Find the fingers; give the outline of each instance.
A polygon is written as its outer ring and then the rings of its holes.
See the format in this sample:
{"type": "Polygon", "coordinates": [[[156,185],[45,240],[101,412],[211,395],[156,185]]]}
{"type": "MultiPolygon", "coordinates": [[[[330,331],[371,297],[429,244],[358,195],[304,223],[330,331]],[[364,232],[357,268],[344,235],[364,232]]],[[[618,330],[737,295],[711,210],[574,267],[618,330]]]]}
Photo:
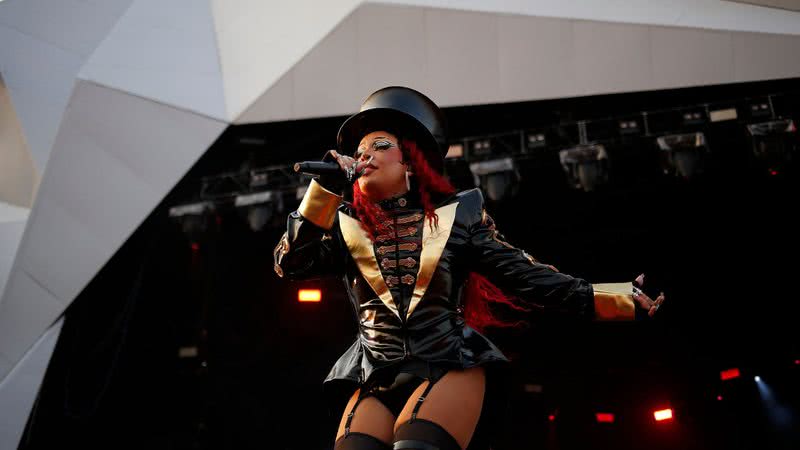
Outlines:
{"type": "Polygon", "coordinates": [[[335,150],[331,150],[331,155],[335,157],[337,162],[342,169],[345,170],[354,166],[355,160],[351,157],[344,155],[340,155],[335,150]]]}
{"type": "Polygon", "coordinates": [[[644,282],[645,275],[646,274],[642,273],[634,280],[634,283],[636,283],[638,287],[642,287],[644,282]]]}

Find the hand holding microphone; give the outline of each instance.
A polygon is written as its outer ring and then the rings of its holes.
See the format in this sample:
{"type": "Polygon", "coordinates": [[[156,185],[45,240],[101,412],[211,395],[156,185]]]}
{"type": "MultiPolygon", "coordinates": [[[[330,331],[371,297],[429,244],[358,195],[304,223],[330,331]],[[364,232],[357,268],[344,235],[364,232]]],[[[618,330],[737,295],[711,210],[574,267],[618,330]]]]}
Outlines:
{"type": "Polygon", "coordinates": [[[308,161],[295,163],[294,167],[294,171],[311,175],[319,175],[318,182],[327,189],[333,192],[342,192],[349,182],[350,185],[359,177],[363,174],[373,157],[371,155],[368,160],[360,162],[351,157],[339,154],[334,150],[329,150],[325,155],[321,161],[308,161]]]}

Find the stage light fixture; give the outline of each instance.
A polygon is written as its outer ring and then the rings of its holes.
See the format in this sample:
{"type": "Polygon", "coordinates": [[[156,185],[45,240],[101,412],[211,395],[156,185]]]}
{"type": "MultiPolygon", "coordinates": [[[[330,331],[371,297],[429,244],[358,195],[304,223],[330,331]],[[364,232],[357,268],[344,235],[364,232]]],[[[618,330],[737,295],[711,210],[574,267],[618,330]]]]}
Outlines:
{"type": "Polygon", "coordinates": [[[504,199],[513,196],[516,192],[518,187],[518,183],[521,178],[513,159],[509,157],[494,159],[470,163],[469,168],[475,180],[475,184],[480,186],[489,199],[496,201],[504,199]]]}
{"type": "Polygon", "coordinates": [[[667,409],[658,410],[654,411],[654,417],[657,422],[660,422],[673,419],[673,412],[671,408],[667,408],[667,409]]]}
{"type": "Polygon", "coordinates": [[[597,423],[614,423],[615,419],[615,417],[613,413],[601,413],[599,412],[595,414],[596,418],[597,423]]]}
{"type": "Polygon", "coordinates": [[[283,210],[283,204],[282,197],[279,192],[269,191],[262,191],[253,193],[237,195],[234,200],[234,204],[237,209],[245,218],[252,231],[258,231],[262,230],[276,214],[280,214],[283,210]]]}
{"type": "Polygon", "coordinates": [[[725,381],[737,378],[741,377],[740,376],[740,372],[738,368],[730,368],[732,369],[727,369],[720,372],[720,380],[725,381]]]}
{"type": "Polygon", "coordinates": [[[527,150],[534,150],[543,148],[547,145],[546,141],[546,137],[544,133],[528,133],[525,141],[527,150]]]}
{"type": "Polygon", "coordinates": [[[167,215],[180,226],[181,230],[186,236],[190,243],[192,250],[199,249],[199,242],[203,235],[211,229],[216,222],[214,202],[206,201],[200,201],[198,202],[179,205],[170,208],[167,215]]]}
{"type": "Polygon", "coordinates": [[[588,192],[608,183],[608,155],[603,145],[597,144],[582,144],[577,146],[559,151],[559,157],[562,167],[566,174],[571,187],[588,192]]]}
{"type": "Polygon", "coordinates": [[[686,179],[691,179],[705,172],[706,167],[708,163],[708,149],[704,133],[700,132],[679,134],[662,136],[657,138],[657,143],[662,153],[662,167],[665,174],[669,174],[686,179]]]}
{"type": "Polygon", "coordinates": [[[298,292],[298,302],[320,302],[322,293],[320,289],[300,289],[298,292]]]}
{"type": "Polygon", "coordinates": [[[766,171],[772,175],[777,175],[783,171],[790,162],[794,159],[796,151],[796,125],[792,119],[781,119],[747,125],[747,129],[751,137],[753,153],[759,160],[766,171]]]}
{"type": "Polygon", "coordinates": [[[639,123],[635,120],[622,120],[618,122],[619,132],[622,135],[627,135],[638,134],[640,131],[639,123]]]}

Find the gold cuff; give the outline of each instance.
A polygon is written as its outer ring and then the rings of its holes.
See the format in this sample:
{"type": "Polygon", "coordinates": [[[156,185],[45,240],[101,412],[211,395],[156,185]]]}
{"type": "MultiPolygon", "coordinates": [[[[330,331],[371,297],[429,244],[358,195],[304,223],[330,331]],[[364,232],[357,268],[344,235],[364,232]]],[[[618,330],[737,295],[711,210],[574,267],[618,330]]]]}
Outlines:
{"type": "Polygon", "coordinates": [[[603,321],[612,321],[635,320],[635,304],[631,294],[611,291],[611,289],[607,290],[603,288],[612,285],[593,285],[594,293],[595,319],[603,321]]]}
{"type": "Polygon", "coordinates": [[[332,228],[337,210],[342,201],[342,196],[333,193],[325,189],[314,179],[312,179],[302,201],[297,210],[300,215],[305,219],[324,229],[328,230],[332,228]]]}

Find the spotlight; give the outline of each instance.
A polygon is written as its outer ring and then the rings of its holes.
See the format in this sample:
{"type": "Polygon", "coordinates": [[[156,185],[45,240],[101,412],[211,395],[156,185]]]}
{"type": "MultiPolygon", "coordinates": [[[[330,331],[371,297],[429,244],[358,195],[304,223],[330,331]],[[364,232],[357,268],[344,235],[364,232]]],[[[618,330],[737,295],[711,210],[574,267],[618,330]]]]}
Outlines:
{"type": "Polygon", "coordinates": [[[772,112],[768,101],[761,101],[750,104],[750,116],[754,118],[761,117],[768,117],[772,115],[772,112]]]}
{"type": "Polygon", "coordinates": [[[682,117],[684,125],[695,125],[704,124],[706,115],[704,110],[692,110],[691,111],[687,111],[683,113],[682,117]]]}
{"type": "Polygon", "coordinates": [[[796,151],[794,135],[797,129],[793,119],[782,119],[747,125],[747,129],[751,137],[753,153],[761,162],[763,167],[772,175],[778,175],[792,160],[796,151]]]}
{"type": "Polygon", "coordinates": [[[758,383],[758,382],[762,381],[761,380],[760,376],[755,376],[754,379],[754,381],[758,383]]]}
{"type": "Polygon", "coordinates": [[[489,139],[478,139],[470,142],[470,157],[473,158],[489,157],[492,152],[492,141],[489,139]]]}
{"type": "Polygon", "coordinates": [[[546,138],[544,133],[538,132],[540,133],[528,133],[525,141],[527,150],[534,150],[546,147],[546,138]]]}
{"type": "Polygon", "coordinates": [[[619,132],[622,136],[627,135],[639,134],[640,130],[639,124],[637,120],[629,119],[631,120],[621,120],[618,122],[619,132]]]}
{"type": "Polygon", "coordinates": [[[740,372],[738,368],[732,368],[730,369],[724,370],[720,372],[720,378],[723,382],[724,381],[737,378],[740,377],[740,372]]]}
{"type": "Polygon", "coordinates": [[[657,142],[659,147],[662,151],[662,165],[665,174],[671,174],[686,179],[690,179],[703,173],[707,164],[708,152],[705,136],[702,132],[697,132],[693,133],[669,135],[658,137],[657,142]]]}
{"type": "Polygon", "coordinates": [[[593,191],[598,187],[607,184],[608,180],[608,156],[604,146],[599,144],[582,144],[575,147],[562,150],[559,153],[559,157],[562,167],[566,173],[571,187],[586,191],[593,191]]]}
{"type": "Polygon", "coordinates": [[[673,412],[671,408],[666,409],[654,411],[654,417],[657,422],[660,422],[673,419],[673,412]]]}
{"type": "Polygon", "coordinates": [[[298,292],[298,302],[321,302],[321,289],[300,289],[298,292]]]}
{"type": "Polygon", "coordinates": [[[614,414],[612,413],[597,413],[595,414],[596,418],[597,423],[614,423],[615,419],[614,414]]]}
{"type": "Polygon", "coordinates": [[[508,157],[503,158],[470,163],[469,168],[475,180],[475,185],[480,185],[490,199],[496,201],[507,198],[515,194],[521,177],[512,158],[508,157]]]}

